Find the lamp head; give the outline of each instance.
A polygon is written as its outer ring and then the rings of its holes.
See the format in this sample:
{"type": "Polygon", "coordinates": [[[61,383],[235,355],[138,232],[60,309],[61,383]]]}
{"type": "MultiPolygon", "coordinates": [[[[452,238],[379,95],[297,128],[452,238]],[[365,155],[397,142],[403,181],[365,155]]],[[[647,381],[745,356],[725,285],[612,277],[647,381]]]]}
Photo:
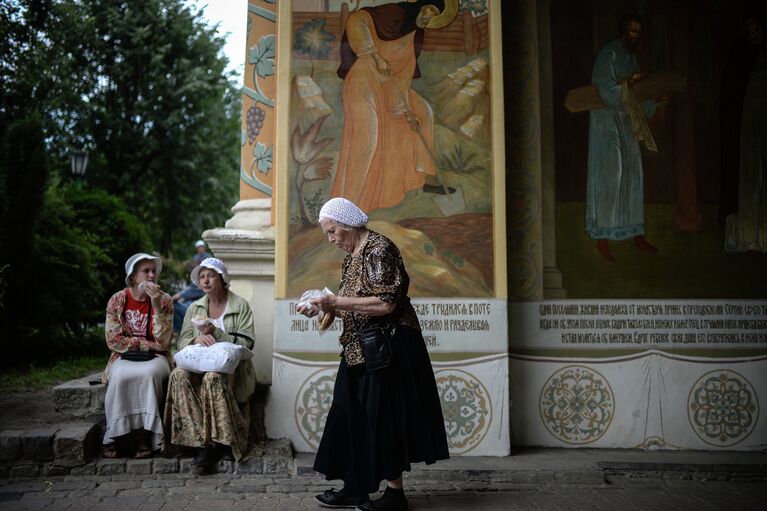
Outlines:
{"type": "Polygon", "coordinates": [[[71,156],[71,171],[74,176],[78,178],[82,178],[85,174],[87,168],[88,162],[88,153],[81,151],[75,151],[71,156]]]}

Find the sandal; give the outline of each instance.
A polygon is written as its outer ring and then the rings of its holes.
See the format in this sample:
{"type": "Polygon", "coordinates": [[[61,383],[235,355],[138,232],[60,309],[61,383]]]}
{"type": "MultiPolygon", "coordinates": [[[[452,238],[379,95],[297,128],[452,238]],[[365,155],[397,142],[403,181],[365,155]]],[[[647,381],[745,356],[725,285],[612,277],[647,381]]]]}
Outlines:
{"type": "Polygon", "coordinates": [[[150,458],[153,456],[153,452],[151,448],[147,446],[140,446],[136,451],[134,455],[134,459],[143,459],[150,458]]]}
{"type": "Polygon", "coordinates": [[[104,448],[102,455],[103,458],[115,459],[121,457],[115,445],[113,444],[107,444],[104,448]]]}

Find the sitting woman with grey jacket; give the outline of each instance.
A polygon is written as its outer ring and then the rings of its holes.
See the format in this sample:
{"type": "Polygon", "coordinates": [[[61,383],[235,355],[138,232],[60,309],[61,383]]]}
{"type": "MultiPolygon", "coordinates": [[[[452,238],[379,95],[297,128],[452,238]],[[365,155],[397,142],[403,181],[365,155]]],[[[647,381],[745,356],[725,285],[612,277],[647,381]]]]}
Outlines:
{"type": "MultiPolygon", "coordinates": [[[[239,460],[247,450],[250,421],[249,399],[255,388],[255,372],[251,360],[242,360],[233,374],[210,372],[198,374],[177,367],[170,375],[164,418],[166,429],[166,440],[175,446],[198,448],[198,453],[193,462],[197,474],[207,473],[220,459],[233,458],[239,460]]],[[[191,280],[205,292],[205,296],[194,302],[187,309],[178,342],[178,349],[194,344],[209,347],[216,343],[227,342],[241,344],[249,349],[253,348],[254,328],[252,311],[248,301],[230,291],[227,268],[221,260],[212,257],[204,260],[191,272],[191,280]]]]}

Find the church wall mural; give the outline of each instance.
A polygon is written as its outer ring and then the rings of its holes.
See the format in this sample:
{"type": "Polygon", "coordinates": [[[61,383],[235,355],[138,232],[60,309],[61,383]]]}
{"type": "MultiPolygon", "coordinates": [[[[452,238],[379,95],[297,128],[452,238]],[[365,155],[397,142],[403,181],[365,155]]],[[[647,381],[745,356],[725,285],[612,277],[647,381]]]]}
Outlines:
{"type": "Polygon", "coordinates": [[[402,33],[396,10],[386,11],[386,2],[360,2],[354,12],[343,2],[334,10],[311,12],[297,10],[301,5],[293,2],[292,21],[290,132],[289,234],[287,295],[299,295],[306,289],[327,286],[327,267],[336,268],[339,258],[335,247],[321,243],[322,233],[317,227],[318,210],[327,199],[341,195],[358,204],[384,233],[399,245],[411,269],[411,297],[491,297],[496,295],[493,225],[494,172],[492,160],[490,74],[487,8],[463,11],[447,27],[402,33]],[[389,61],[391,80],[383,79],[370,55],[357,57],[353,50],[382,42],[389,43],[377,52],[389,61]],[[408,124],[411,115],[421,127],[408,124]]]}
{"type": "Polygon", "coordinates": [[[551,214],[550,235],[541,241],[550,251],[544,258],[543,297],[511,304],[510,332],[512,444],[663,449],[763,450],[767,432],[761,407],[767,394],[767,194],[765,129],[767,118],[767,56],[764,35],[766,11],[753,2],[576,1],[539,2],[536,23],[541,83],[541,133],[554,135],[548,146],[542,141],[542,155],[553,154],[551,175],[542,178],[542,194],[552,196],[542,215],[551,214]]]}
{"type": "MultiPolygon", "coordinates": [[[[370,226],[398,243],[411,279],[410,291],[433,363],[452,455],[504,455],[517,446],[754,450],[767,444],[763,406],[767,390],[767,293],[765,141],[765,14],[757,2],[629,0],[461,1],[459,14],[448,26],[424,31],[423,39],[396,37],[403,27],[368,9],[393,5],[386,1],[297,0],[278,4],[276,16],[270,17],[272,41],[249,38],[249,55],[262,93],[276,101],[265,112],[264,130],[274,125],[275,138],[243,139],[246,151],[244,187],[250,191],[273,181],[276,226],[275,335],[267,429],[271,437],[289,437],[298,451],[315,451],[321,436],[338,366],[340,321],[321,334],[316,323],[294,313],[299,296],[307,289],[337,289],[343,253],[328,244],[316,224],[320,205],[331,196],[346,195],[369,212],[370,226]],[[344,47],[363,49],[371,33],[389,44],[390,79],[381,85],[369,57],[355,60],[344,47]]],[[[257,14],[275,2],[252,0],[250,14],[257,14]]]]}
{"type": "Polygon", "coordinates": [[[764,256],[767,251],[764,174],[755,161],[765,151],[764,142],[754,138],[767,117],[764,107],[764,66],[764,42],[757,42],[759,9],[742,2],[556,2],[551,5],[551,30],[556,171],[558,262],[570,298],[764,298],[767,285],[764,256]],[[640,126],[613,122],[614,108],[589,109],[574,93],[591,84],[595,74],[601,82],[599,93],[614,107],[620,103],[621,84],[610,89],[610,72],[619,82],[638,72],[642,77],[632,86],[647,117],[644,141],[623,145],[640,126]],[[628,21],[639,29],[628,51],[620,40],[619,23],[622,15],[640,13],[640,21],[628,21]],[[607,59],[617,57],[622,62],[610,64],[607,59]]]}
{"type": "Polygon", "coordinates": [[[278,134],[285,142],[275,157],[283,173],[277,186],[277,280],[272,402],[266,413],[269,433],[289,437],[299,451],[315,451],[322,433],[338,366],[340,319],[321,335],[317,322],[297,314],[294,309],[303,291],[326,288],[337,292],[344,253],[329,243],[318,225],[319,208],[330,198],[342,196],[355,202],[370,216],[368,227],[392,239],[398,245],[411,281],[409,289],[434,366],[452,454],[509,453],[508,410],[507,305],[506,290],[503,108],[499,1],[455,1],[458,13],[438,26],[417,27],[416,14],[428,3],[443,11],[449,2],[437,2],[335,1],[295,1],[280,6],[278,21],[278,102],[288,110],[278,122],[278,134]]]}

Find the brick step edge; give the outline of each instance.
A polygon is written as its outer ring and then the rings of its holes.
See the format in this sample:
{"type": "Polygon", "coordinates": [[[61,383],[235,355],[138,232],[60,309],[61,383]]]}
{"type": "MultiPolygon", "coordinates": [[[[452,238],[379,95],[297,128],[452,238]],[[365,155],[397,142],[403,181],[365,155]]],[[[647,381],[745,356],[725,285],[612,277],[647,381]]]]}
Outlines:
{"type": "Polygon", "coordinates": [[[705,481],[751,482],[767,482],[767,465],[761,464],[707,464],[673,463],[619,462],[599,462],[607,479],[614,476],[632,478],[692,480],[705,481]]]}
{"type": "MultiPolygon", "coordinates": [[[[553,486],[579,485],[584,486],[603,486],[609,477],[613,476],[635,478],[687,480],[756,482],[767,481],[767,466],[760,464],[689,464],[667,463],[615,462],[599,462],[593,465],[576,468],[556,470],[546,469],[480,469],[476,470],[461,468],[440,469],[436,468],[422,469],[417,468],[405,473],[405,479],[410,481],[409,485],[446,483],[463,484],[476,484],[480,487],[485,483],[495,486],[504,485],[524,487],[531,484],[553,486]]],[[[297,476],[306,476],[317,475],[303,457],[297,460],[295,472],[297,476]]]]}
{"type": "Polygon", "coordinates": [[[683,463],[655,462],[608,461],[596,463],[598,466],[606,470],[613,470],[618,471],[622,470],[637,471],[647,470],[652,471],[696,471],[719,472],[744,472],[767,473],[767,464],[759,463],[719,464],[683,463]]]}
{"type": "MultiPolygon", "coordinates": [[[[166,458],[159,455],[153,458],[139,460],[128,458],[109,459],[98,458],[87,463],[76,465],[69,464],[65,465],[56,464],[55,460],[51,462],[37,462],[30,460],[17,460],[11,465],[0,465],[0,478],[32,478],[44,476],[95,476],[169,474],[189,474],[193,473],[192,457],[166,458]]],[[[217,474],[268,474],[291,475],[294,471],[292,444],[286,439],[268,441],[257,449],[258,455],[237,462],[221,460],[211,471],[217,474]]]]}

